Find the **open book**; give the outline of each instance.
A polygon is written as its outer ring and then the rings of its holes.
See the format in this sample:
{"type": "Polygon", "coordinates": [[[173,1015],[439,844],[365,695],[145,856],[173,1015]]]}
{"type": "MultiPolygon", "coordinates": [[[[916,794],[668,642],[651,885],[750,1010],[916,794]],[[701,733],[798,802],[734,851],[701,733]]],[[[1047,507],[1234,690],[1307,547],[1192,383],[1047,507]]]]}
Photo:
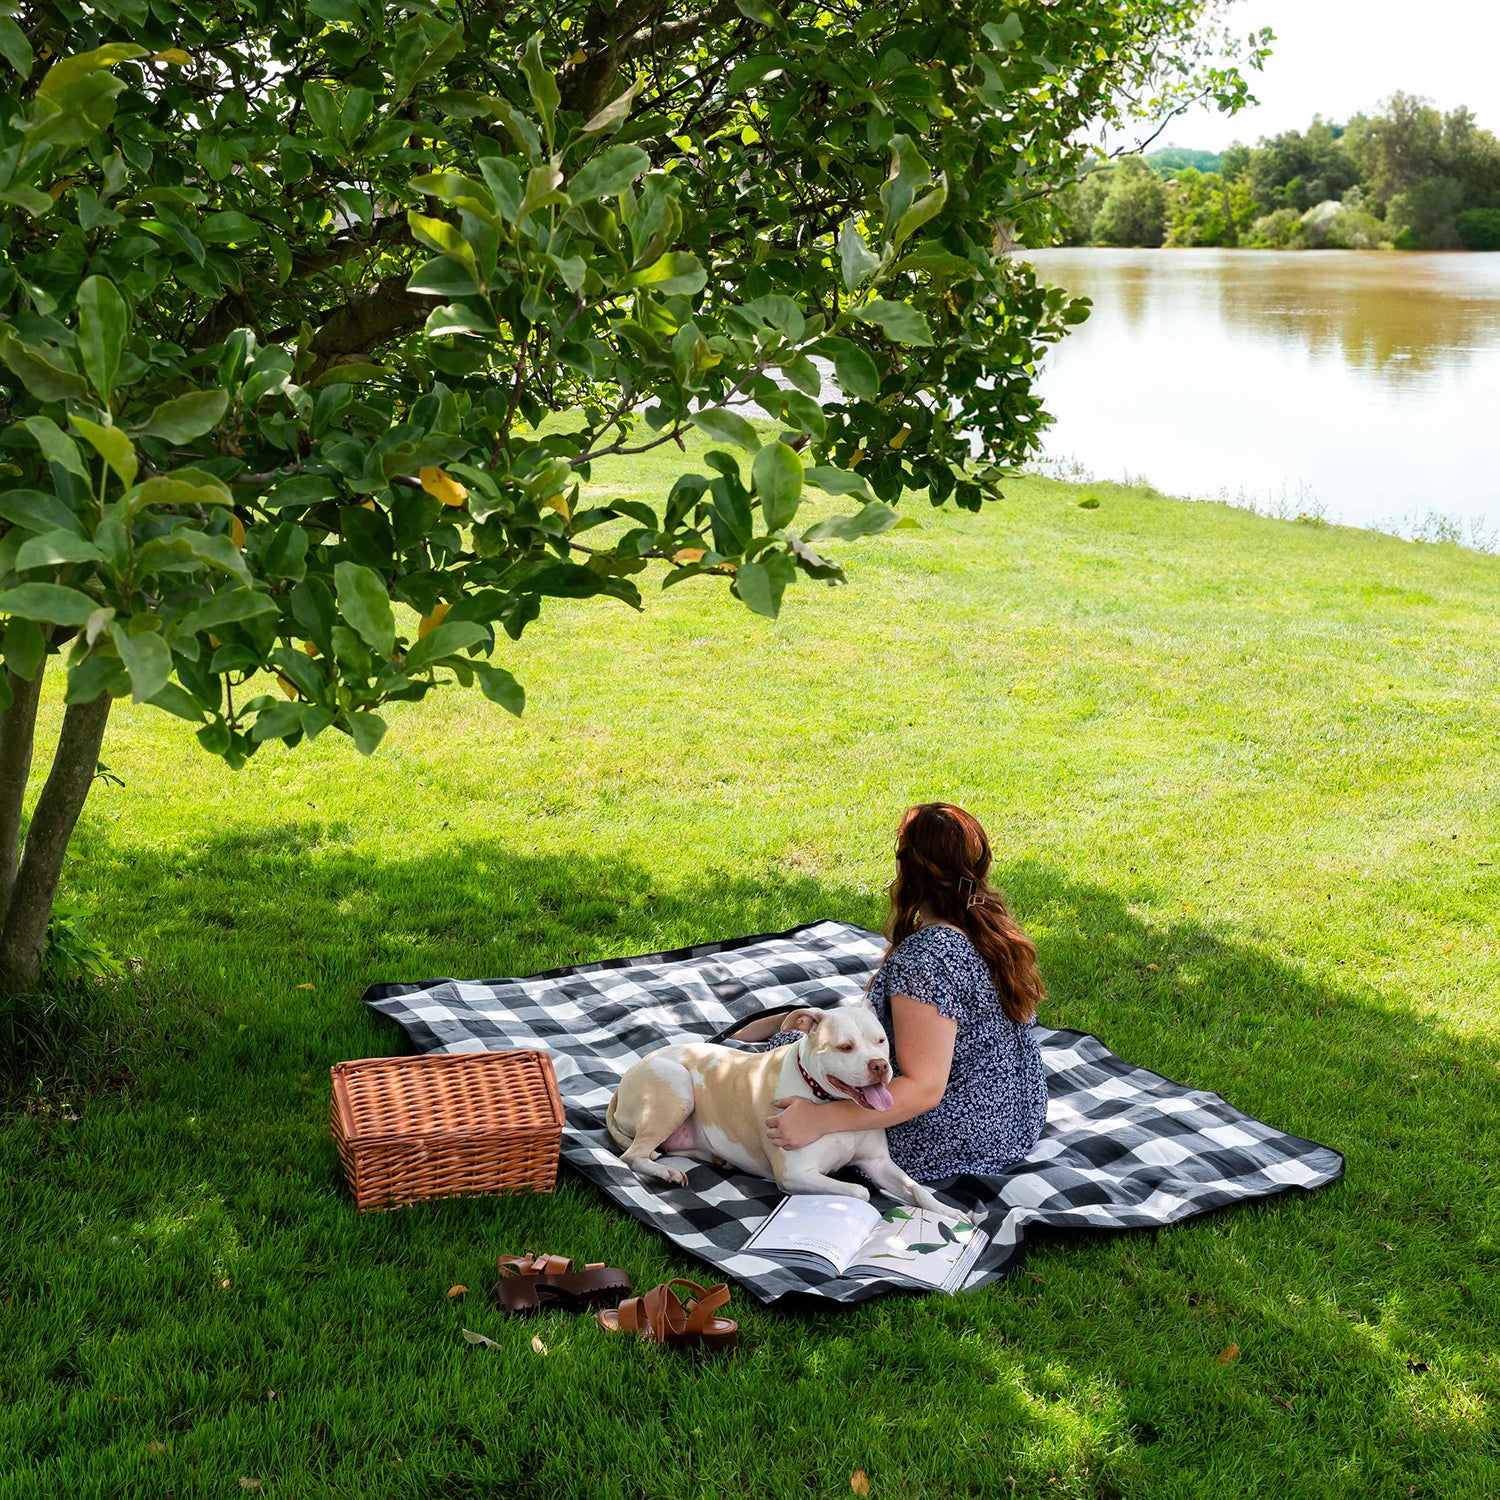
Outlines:
{"type": "Polygon", "coordinates": [[[989,1237],[962,1217],[899,1204],[883,1212],[867,1202],[846,1196],[800,1194],[787,1197],[760,1225],[744,1248],[782,1262],[830,1266],[838,1275],[894,1277],[931,1289],[953,1293],[963,1285],[989,1237]]]}

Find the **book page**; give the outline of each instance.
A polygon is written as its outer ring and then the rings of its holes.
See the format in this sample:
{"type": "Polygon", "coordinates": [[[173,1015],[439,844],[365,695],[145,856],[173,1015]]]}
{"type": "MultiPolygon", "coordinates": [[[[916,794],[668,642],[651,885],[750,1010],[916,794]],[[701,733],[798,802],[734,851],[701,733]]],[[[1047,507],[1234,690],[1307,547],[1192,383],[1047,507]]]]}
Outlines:
{"type": "Polygon", "coordinates": [[[771,1255],[788,1252],[813,1255],[831,1263],[840,1274],[846,1270],[851,1259],[860,1253],[868,1235],[880,1226],[880,1211],[860,1200],[846,1196],[798,1194],[787,1198],[750,1238],[744,1249],[771,1255]]]}
{"type": "Polygon", "coordinates": [[[931,1287],[946,1289],[958,1283],[962,1263],[974,1259],[976,1238],[983,1242],[986,1238],[972,1222],[959,1216],[902,1205],[887,1211],[856,1254],[848,1270],[868,1274],[889,1274],[894,1272],[931,1287]]]}

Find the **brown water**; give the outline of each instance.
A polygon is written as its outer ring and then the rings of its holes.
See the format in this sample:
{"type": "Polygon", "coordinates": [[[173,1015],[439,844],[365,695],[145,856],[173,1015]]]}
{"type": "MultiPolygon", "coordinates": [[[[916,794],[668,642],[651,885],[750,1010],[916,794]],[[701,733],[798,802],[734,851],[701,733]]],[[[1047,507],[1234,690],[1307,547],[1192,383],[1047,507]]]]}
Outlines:
{"type": "Polygon", "coordinates": [[[1500,254],[1452,254],[1074,249],[1028,253],[1042,278],[1092,298],[1095,312],[1045,360],[1041,389],[1057,421],[1046,437],[1048,461],[1062,473],[1075,467],[1101,478],[1137,477],[1171,493],[1235,501],[1277,514],[1319,513],[1336,522],[1500,546],[1500,254]]]}

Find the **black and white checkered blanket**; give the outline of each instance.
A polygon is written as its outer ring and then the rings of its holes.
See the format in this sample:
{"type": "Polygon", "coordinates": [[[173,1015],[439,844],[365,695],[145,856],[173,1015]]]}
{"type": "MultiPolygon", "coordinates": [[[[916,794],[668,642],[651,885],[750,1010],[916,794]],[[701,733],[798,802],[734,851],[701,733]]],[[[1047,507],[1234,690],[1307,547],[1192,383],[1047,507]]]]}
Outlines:
{"type": "MultiPolygon", "coordinates": [[[[885,946],[879,935],[844,922],[820,921],[780,933],[565,968],[522,979],[387,984],[371,987],[364,1001],[402,1026],[419,1052],[455,1053],[541,1047],[551,1054],[566,1112],[562,1156],[631,1214],[768,1302],[795,1292],[851,1303],[904,1285],[896,1281],[828,1277],[743,1252],[744,1243],[783,1196],[771,1181],[684,1160],[689,1186],[644,1183],[624,1166],[604,1127],[605,1108],[622,1074],[638,1059],[664,1044],[709,1038],[766,1008],[828,1007],[860,998],[885,946]]],[[[1189,1089],[1119,1059],[1091,1034],[1039,1027],[1037,1033],[1049,1079],[1047,1128],[1031,1157],[1003,1175],[933,1183],[934,1192],[981,1223],[992,1239],[966,1285],[970,1289],[999,1279],[1019,1264],[1030,1228],[1112,1230],[1168,1225],[1231,1204],[1324,1186],[1343,1174],[1343,1157],[1335,1150],[1283,1133],[1236,1110],[1216,1094],[1189,1089]]]]}

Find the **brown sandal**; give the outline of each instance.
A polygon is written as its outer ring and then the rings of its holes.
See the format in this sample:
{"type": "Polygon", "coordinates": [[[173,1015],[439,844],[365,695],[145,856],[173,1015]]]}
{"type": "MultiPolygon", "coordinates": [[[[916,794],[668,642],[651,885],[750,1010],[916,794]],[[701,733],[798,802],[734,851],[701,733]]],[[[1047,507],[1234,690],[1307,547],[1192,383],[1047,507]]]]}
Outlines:
{"type": "Polygon", "coordinates": [[[597,1315],[600,1325],[609,1332],[628,1331],[658,1343],[699,1348],[717,1352],[730,1352],[737,1344],[738,1325],[734,1320],[713,1316],[715,1310],[729,1302],[730,1290],[723,1282],[708,1290],[685,1278],[674,1278],[642,1296],[626,1299],[615,1309],[600,1310],[597,1315]],[[685,1309],[674,1289],[678,1285],[694,1293],[685,1309]]]}
{"type": "Polygon", "coordinates": [[[515,1314],[533,1313],[551,1304],[578,1311],[613,1299],[631,1290],[630,1278],[624,1272],[601,1263],[586,1263],[581,1271],[574,1271],[574,1262],[568,1257],[530,1254],[523,1256],[501,1256],[496,1263],[500,1278],[496,1287],[496,1296],[503,1310],[515,1314]]]}

